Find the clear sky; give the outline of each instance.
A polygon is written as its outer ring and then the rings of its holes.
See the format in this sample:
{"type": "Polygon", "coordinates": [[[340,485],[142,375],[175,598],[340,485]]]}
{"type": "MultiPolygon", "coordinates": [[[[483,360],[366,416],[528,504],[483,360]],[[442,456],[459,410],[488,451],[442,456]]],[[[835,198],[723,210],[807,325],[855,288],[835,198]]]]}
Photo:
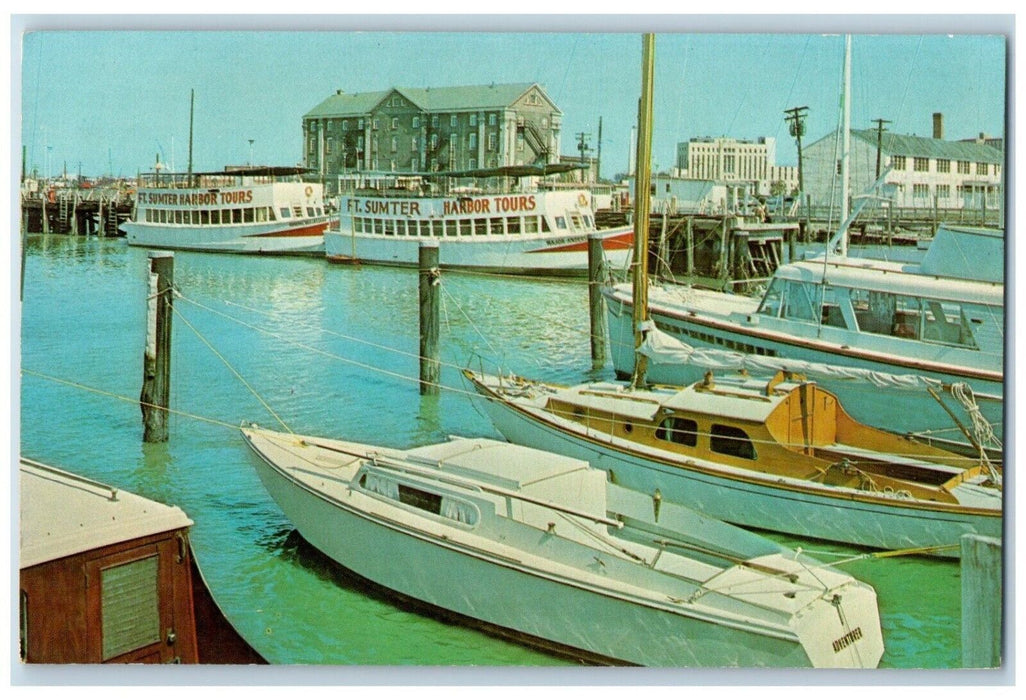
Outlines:
{"type": "Polygon", "coordinates": [[[286,166],[302,161],[301,116],[338,89],[353,92],[415,87],[524,82],[539,82],[564,114],[561,152],[575,155],[578,132],[595,148],[602,118],[602,175],[609,178],[627,169],[628,150],[640,89],[641,31],[657,31],[653,163],[660,170],[674,165],[676,143],[695,137],[776,138],[778,165],[796,165],[796,149],[784,118],[784,109],[808,106],[806,144],[826,136],[838,123],[844,32],[852,32],[852,127],[869,129],[877,118],[887,119],[892,132],[931,136],[933,112],[943,112],[947,139],[1005,134],[1007,20],[935,16],[882,18],[837,16],[677,17],[508,17],[388,17],[369,20],[343,17],[253,17],[37,18],[26,21],[21,39],[20,93],[12,104],[13,133],[26,147],[27,167],[41,174],[130,175],[153,169],[156,158],[182,172],[188,167],[189,90],[195,90],[193,170],[219,169],[228,164],[254,163],[286,166]]]}

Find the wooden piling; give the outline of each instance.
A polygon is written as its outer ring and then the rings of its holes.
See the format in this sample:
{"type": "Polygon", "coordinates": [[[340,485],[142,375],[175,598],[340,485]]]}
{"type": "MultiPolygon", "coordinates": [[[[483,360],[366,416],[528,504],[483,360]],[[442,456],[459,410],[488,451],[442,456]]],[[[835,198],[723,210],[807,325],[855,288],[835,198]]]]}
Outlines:
{"type": "Polygon", "coordinates": [[[961,632],[962,664],[963,668],[997,668],[1001,666],[1002,618],[1002,545],[1000,539],[971,534],[962,535],[960,543],[962,617],[961,632]]]}
{"type": "Polygon", "coordinates": [[[419,248],[419,290],[420,320],[420,395],[435,395],[439,393],[440,366],[438,341],[439,337],[439,287],[440,281],[438,241],[422,241],[419,248]]]}
{"type": "Polygon", "coordinates": [[[144,427],[143,442],[166,442],[168,438],[168,417],[170,385],[172,313],[173,308],[172,297],[174,258],[172,252],[154,251],[149,254],[149,284],[147,298],[147,329],[143,368],[143,384],[140,396],[140,403],[144,427]]]}
{"type": "Polygon", "coordinates": [[[593,369],[599,369],[604,366],[606,357],[604,320],[604,307],[601,288],[604,265],[604,259],[601,235],[592,233],[588,237],[588,249],[589,309],[592,365],[593,369]]]}

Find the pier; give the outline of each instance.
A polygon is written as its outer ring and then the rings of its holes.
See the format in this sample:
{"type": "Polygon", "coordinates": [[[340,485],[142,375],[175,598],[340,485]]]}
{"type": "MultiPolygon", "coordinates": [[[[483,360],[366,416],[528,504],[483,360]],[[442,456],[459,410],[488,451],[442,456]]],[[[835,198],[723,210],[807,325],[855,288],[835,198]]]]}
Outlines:
{"type": "Polygon", "coordinates": [[[123,235],[119,228],[122,223],[130,218],[134,205],[134,191],[121,187],[102,187],[80,188],[75,187],[21,192],[22,229],[29,234],[48,233],[72,235],[93,235],[103,237],[119,237],[123,235]]]}

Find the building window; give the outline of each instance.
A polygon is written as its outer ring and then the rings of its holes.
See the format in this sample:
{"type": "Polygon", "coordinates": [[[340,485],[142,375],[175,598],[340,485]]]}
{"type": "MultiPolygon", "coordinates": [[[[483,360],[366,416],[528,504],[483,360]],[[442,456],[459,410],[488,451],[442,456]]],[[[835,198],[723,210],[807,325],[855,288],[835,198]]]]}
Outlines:
{"type": "Polygon", "coordinates": [[[468,136],[468,147],[474,150],[477,146],[477,133],[470,133],[468,136]]]}
{"type": "Polygon", "coordinates": [[[495,126],[497,122],[497,115],[494,113],[490,113],[488,116],[488,125],[491,126],[495,126]]]}
{"type": "Polygon", "coordinates": [[[431,135],[430,142],[430,148],[433,150],[438,147],[438,134],[436,133],[431,135]]]}
{"type": "Polygon", "coordinates": [[[957,170],[958,174],[970,174],[970,163],[967,161],[958,161],[957,166],[957,170]]]}
{"type": "Polygon", "coordinates": [[[929,172],[929,159],[922,157],[915,157],[914,160],[913,167],[914,171],[919,172],[929,172]]]}
{"type": "Polygon", "coordinates": [[[468,118],[469,120],[469,124],[472,128],[473,127],[477,126],[477,114],[475,113],[471,113],[468,118]]]}
{"type": "Polygon", "coordinates": [[[325,144],[326,153],[330,154],[333,150],[333,137],[328,137],[326,140],[326,146],[325,144]]]}
{"type": "Polygon", "coordinates": [[[374,118],[372,122],[372,130],[378,130],[379,128],[379,120],[378,118],[374,118]]]}
{"type": "Polygon", "coordinates": [[[494,151],[496,146],[496,141],[497,137],[495,133],[488,133],[487,149],[490,151],[494,151]]]}
{"type": "Polygon", "coordinates": [[[399,121],[398,117],[393,117],[391,120],[391,129],[396,131],[399,127],[399,121]]]}
{"type": "Polygon", "coordinates": [[[913,183],[913,199],[927,199],[929,196],[929,188],[927,184],[923,183],[913,183]]]}
{"type": "MultiPolygon", "coordinates": [[[[394,136],[391,139],[391,150],[394,154],[398,149],[398,137],[394,136]]],[[[393,169],[394,171],[394,166],[393,169]]]]}
{"type": "Polygon", "coordinates": [[[458,115],[454,114],[450,116],[450,127],[454,129],[457,125],[457,116],[458,115]]]}
{"type": "Polygon", "coordinates": [[[415,115],[412,119],[412,127],[415,129],[420,128],[420,117],[415,115]]]}
{"type": "Polygon", "coordinates": [[[976,165],[976,173],[979,175],[987,175],[989,172],[989,168],[987,163],[977,162],[976,165]]]}
{"type": "Polygon", "coordinates": [[[418,150],[418,138],[415,136],[411,138],[411,150],[415,152],[418,150]]]}
{"type": "Polygon", "coordinates": [[[439,124],[439,119],[438,115],[432,115],[431,120],[431,126],[437,128],[439,124]]]}
{"type": "Polygon", "coordinates": [[[358,128],[359,130],[363,130],[365,125],[363,120],[365,119],[362,118],[358,119],[358,128]]]}
{"type": "Polygon", "coordinates": [[[517,133],[516,142],[516,147],[518,151],[524,150],[525,139],[524,135],[525,134],[521,131],[517,133]]]}
{"type": "Polygon", "coordinates": [[[950,184],[938,184],[936,190],[938,199],[950,199],[950,184]]]}
{"type": "Polygon", "coordinates": [[[906,170],[906,156],[896,155],[892,157],[892,168],[895,170],[906,170]]]}
{"type": "Polygon", "coordinates": [[[947,159],[938,159],[936,162],[936,169],[938,173],[950,173],[950,165],[951,161],[947,159]]]}
{"type": "Polygon", "coordinates": [[[477,162],[475,158],[470,158],[468,161],[468,169],[476,169],[477,167],[477,162]]]}

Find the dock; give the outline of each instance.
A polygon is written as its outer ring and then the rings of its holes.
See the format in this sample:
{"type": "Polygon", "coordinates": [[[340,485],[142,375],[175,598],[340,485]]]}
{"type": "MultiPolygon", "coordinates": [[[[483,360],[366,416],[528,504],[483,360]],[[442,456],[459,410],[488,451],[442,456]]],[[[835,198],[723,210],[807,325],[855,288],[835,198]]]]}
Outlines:
{"type": "Polygon", "coordinates": [[[21,224],[24,231],[31,234],[45,233],[110,237],[119,237],[124,235],[119,228],[122,223],[130,218],[134,205],[134,190],[117,187],[94,187],[90,188],[64,188],[39,191],[24,191],[21,195],[21,224]]]}

